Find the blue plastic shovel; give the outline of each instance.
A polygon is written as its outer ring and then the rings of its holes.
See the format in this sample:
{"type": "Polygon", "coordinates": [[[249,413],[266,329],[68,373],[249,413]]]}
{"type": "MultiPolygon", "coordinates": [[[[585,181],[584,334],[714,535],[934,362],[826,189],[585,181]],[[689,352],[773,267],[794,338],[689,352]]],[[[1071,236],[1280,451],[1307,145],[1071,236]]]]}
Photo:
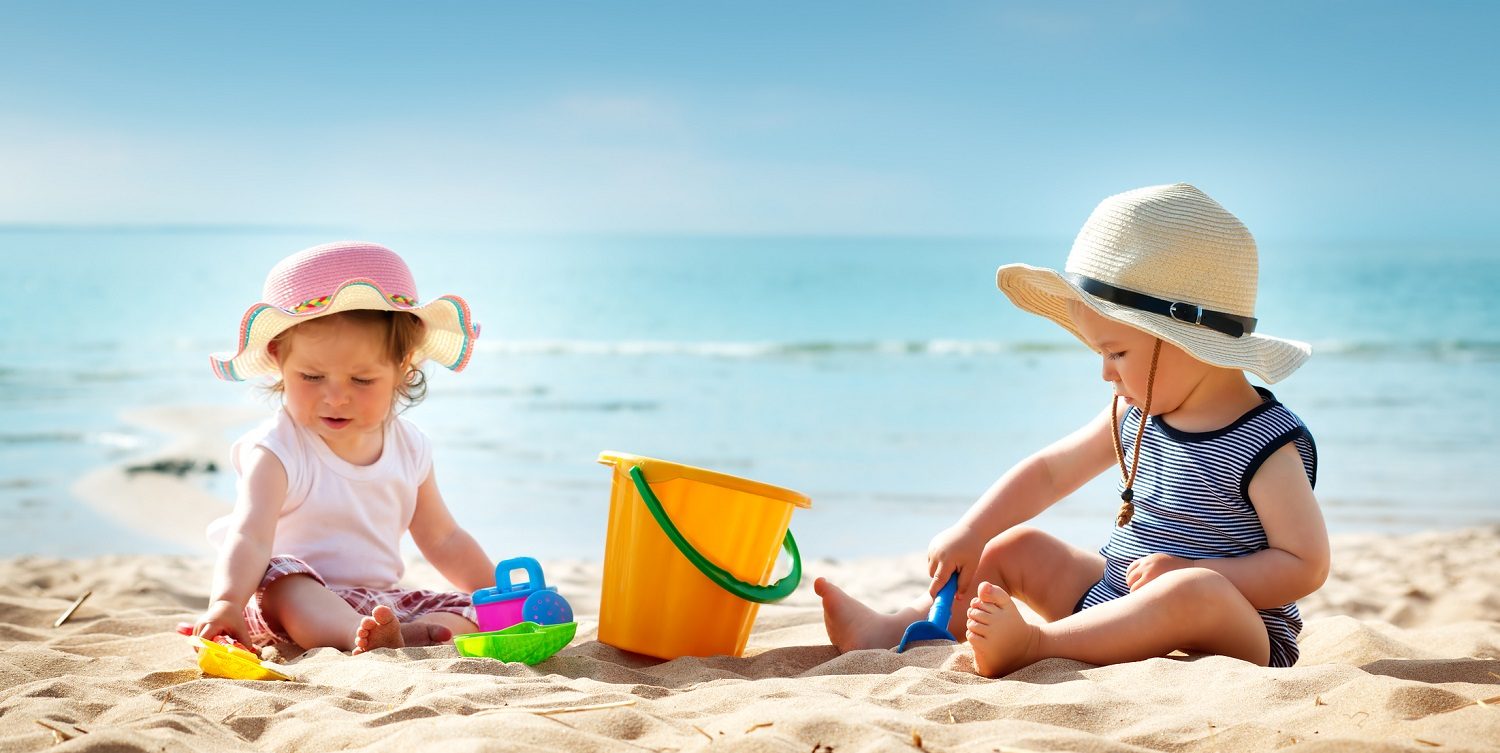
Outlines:
{"type": "Polygon", "coordinates": [[[952,614],[952,606],[957,590],[957,573],[954,572],[935,598],[926,620],[915,621],[907,627],[896,649],[897,653],[904,652],[910,642],[941,639],[952,641],[957,640],[947,628],[952,614]]]}

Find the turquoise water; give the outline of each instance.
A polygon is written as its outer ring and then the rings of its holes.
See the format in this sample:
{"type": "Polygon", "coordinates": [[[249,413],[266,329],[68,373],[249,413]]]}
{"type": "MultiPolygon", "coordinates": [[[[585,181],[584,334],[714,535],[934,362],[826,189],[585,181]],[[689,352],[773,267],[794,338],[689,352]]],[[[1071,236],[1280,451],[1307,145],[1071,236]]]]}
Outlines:
{"type": "MultiPolygon", "coordinates": [[[[1051,323],[1014,310],[993,287],[994,268],[1007,260],[1060,265],[1070,239],[1017,241],[913,238],[697,238],[563,239],[407,234],[372,237],[404,253],[427,300],[447,292],[466,296],[484,327],[476,355],[463,375],[435,370],[428,400],[407,414],[435,439],[440,483],[455,514],[496,555],[601,557],[609,473],[593,461],[599,450],[616,449],[708,467],[800,490],[814,499],[793,521],[805,554],[838,557],[918,551],[1014,461],[1074,428],[1107,404],[1096,358],[1051,323]]],[[[70,496],[67,485],[92,467],[148,452],[163,439],[120,420],[123,409],[166,405],[243,405],[260,400],[253,388],[212,378],[206,353],[228,349],[271,264],[299,247],[359,233],[104,230],[0,231],[0,251],[10,306],[0,337],[0,555],[175,551],[172,546],[122,530],[70,496]]],[[[1405,530],[1500,521],[1500,400],[1500,316],[1488,301],[1500,281],[1500,248],[1493,244],[1347,244],[1262,242],[1261,331],[1313,342],[1315,358],[1273,391],[1311,426],[1322,454],[1318,491],[1332,531],[1405,530]]],[[[1081,545],[1101,544],[1112,520],[1114,480],[1103,477],[1047,513],[1041,522],[1081,545]]],[[[233,484],[219,473],[202,481],[227,500],[233,484]]]]}

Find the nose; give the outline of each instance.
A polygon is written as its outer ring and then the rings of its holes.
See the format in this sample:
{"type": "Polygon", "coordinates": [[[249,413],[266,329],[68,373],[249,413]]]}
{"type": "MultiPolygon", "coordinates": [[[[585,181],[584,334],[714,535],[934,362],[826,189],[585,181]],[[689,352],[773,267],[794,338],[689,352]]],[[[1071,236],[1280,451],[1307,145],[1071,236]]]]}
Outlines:
{"type": "Polygon", "coordinates": [[[1112,383],[1118,381],[1118,375],[1116,371],[1108,357],[1101,357],[1101,377],[1104,381],[1112,383]]]}
{"type": "Polygon", "coordinates": [[[336,407],[347,403],[349,399],[349,393],[348,389],[341,385],[329,380],[325,385],[323,393],[323,400],[327,405],[336,407]]]}

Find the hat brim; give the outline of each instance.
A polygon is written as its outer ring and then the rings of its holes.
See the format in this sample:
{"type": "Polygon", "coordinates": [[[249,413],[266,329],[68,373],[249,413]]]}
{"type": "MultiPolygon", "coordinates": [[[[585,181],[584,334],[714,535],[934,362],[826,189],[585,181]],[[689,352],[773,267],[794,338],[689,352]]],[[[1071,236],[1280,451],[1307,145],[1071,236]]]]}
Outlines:
{"type": "Polygon", "coordinates": [[[261,302],[251,307],[242,319],[237,353],[217,353],[209,356],[213,371],[221,380],[241,381],[277,373],[279,369],[266,347],[276,336],[295,325],[340,312],[358,310],[399,311],[414,314],[424,322],[424,338],[412,357],[415,364],[429,359],[454,371],[461,371],[467,364],[480,330],[465,301],[457,296],[447,295],[419,306],[409,306],[396,302],[374,282],[364,278],[343,282],[330,296],[327,304],[314,310],[299,313],[261,302]]]}
{"type": "Polygon", "coordinates": [[[1008,264],[997,270],[997,287],[1019,308],[1052,320],[1087,344],[1068,313],[1068,301],[1077,300],[1103,317],[1151,334],[1177,346],[1195,358],[1211,365],[1250,371],[1269,383],[1278,382],[1297,369],[1311,354],[1311,346],[1306,343],[1254,333],[1236,338],[1204,327],[1105,301],[1082,290],[1057,271],[1023,264],[1008,264]]]}

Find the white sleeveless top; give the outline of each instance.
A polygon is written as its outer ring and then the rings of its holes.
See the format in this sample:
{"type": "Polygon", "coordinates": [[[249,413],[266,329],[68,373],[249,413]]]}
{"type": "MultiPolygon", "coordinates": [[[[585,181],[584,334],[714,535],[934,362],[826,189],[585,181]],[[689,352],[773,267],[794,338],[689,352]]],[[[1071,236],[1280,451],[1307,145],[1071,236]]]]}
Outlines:
{"type": "MultiPolygon", "coordinates": [[[[243,457],[252,447],[264,447],[283,463],[288,479],[287,495],[277,521],[272,553],[295,556],[310,565],[331,586],[359,586],[382,589],[392,587],[405,573],[399,546],[414,514],[418,486],[429,476],[432,466],[430,440],[411,423],[398,417],[388,423],[379,460],[367,466],[358,466],[341,459],[313,432],[296,424],[284,408],[267,421],[238,439],[231,449],[231,461],[237,474],[243,474],[243,457]]],[[[210,523],[207,536],[216,548],[223,543],[232,516],[224,516],[210,523]]]]}

